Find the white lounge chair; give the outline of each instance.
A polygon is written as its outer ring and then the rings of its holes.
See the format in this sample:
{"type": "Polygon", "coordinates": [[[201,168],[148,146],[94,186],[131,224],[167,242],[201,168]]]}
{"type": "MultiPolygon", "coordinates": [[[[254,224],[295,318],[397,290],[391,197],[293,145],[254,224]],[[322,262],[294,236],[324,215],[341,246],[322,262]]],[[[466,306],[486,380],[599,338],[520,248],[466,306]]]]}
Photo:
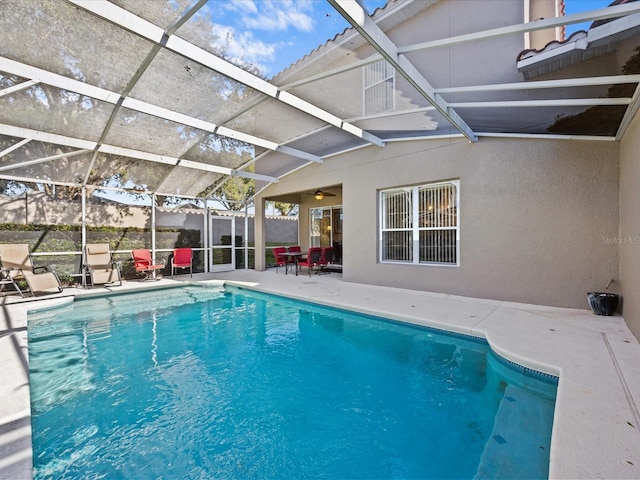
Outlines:
{"type": "Polygon", "coordinates": [[[85,267],[90,279],[91,286],[99,285],[114,284],[122,285],[120,270],[113,259],[109,244],[88,244],[85,248],[85,267]]]}
{"type": "Polygon", "coordinates": [[[33,265],[28,245],[26,244],[0,244],[0,262],[2,265],[3,284],[12,283],[22,297],[23,294],[15,281],[25,280],[32,295],[41,294],[50,294],[62,292],[62,288],[58,277],[54,269],[50,265],[36,266],[33,265]]]}

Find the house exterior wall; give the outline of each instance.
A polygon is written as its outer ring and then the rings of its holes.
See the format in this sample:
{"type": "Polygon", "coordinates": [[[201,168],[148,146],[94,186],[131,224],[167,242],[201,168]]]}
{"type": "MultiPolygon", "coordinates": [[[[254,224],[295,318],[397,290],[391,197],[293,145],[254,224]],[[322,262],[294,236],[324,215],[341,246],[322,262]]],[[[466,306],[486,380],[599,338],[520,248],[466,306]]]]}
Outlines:
{"type": "MultiPolygon", "coordinates": [[[[261,194],[264,199],[341,183],[342,199],[333,201],[343,206],[343,279],[349,281],[509,301],[587,309],[586,292],[605,289],[613,278],[609,291],[620,292],[618,229],[620,216],[620,144],[616,142],[484,137],[474,144],[460,138],[390,142],[383,148],[370,147],[325,159],[324,163],[311,165],[282,178],[261,194]],[[460,180],[460,263],[458,267],[391,264],[378,262],[378,192],[383,189],[448,180],[460,180]]],[[[522,22],[527,14],[545,16],[559,5],[555,0],[492,1],[459,0],[438,2],[384,32],[398,45],[409,45],[522,22]]],[[[525,47],[525,35],[508,35],[406,55],[432,85],[440,87],[520,82],[524,79],[515,66],[518,53],[525,47]]],[[[574,76],[605,75],[617,71],[633,52],[633,40],[628,40],[616,52],[547,75],[539,80],[574,76]]],[[[365,120],[357,124],[372,131],[415,130],[435,128],[434,133],[457,134],[457,130],[431,122],[428,110],[419,118],[412,115],[365,120]]],[[[396,111],[427,105],[427,101],[396,75],[396,111]]],[[[541,125],[566,112],[566,107],[549,108],[544,111],[522,108],[514,118],[526,117],[525,125],[541,125]]],[[[362,80],[340,77],[344,97],[361,99],[362,80]]],[[[300,209],[300,236],[303,247],[308,240],[308,210],[312,202],[305,198],[300,209]]],[[[495,100],[494,93],[488,92],[467,98],[464,94],[442,94],[446,101],[495,100]]],[[[607,85],[579,89],[586,98],[606,95],[607,85]]],[[[479,108],[468,116],[484,126],[491,113],[479,108]]],[[[365,45],[355,52],[360,59],[373,53],[371,47],[365,45]]],[[[535,41],[546,43],[545,35],[558,34],[554,28],[536,35],[535,41]]],[[[315,55],[297,65],[300,77],[315,55]]],[[[326,97],[341,105],[352,105],[336,95],[326,97]]],[[[567,88],[563,94],[572,99],[577,92],[567,88]]],[[[311,91],[315,83],[303,87],[311,91]]]]}
{"type": "MultiPolygon", "coordinates": [[[[331,184],[341,180],[343,187],[343,279],[348,281],[509,301],[588,309],[586,292],[603,289],[609,280],[618,276],[618,246],[605,240],[618,236],[618,163],[619,145],[613,142],[584,142],[557,140],[502,139],[484,138],[473,144],[461,139],[416,141],[390,144],[381,149],[372,147],[326,160],[324,164],[310,166],[286,177],[268,190],[269,194],[298,191],[305,186],[331,184]],[[449,179],[460,179],[460,267],[390,264],[378,262],[378,190],[439,181],[449,179]]],[[[306,227],[301,213],[301,229],[306,227]]]]}
{"type": "MultiPolygon", "coordinates": [[[[434,48],[407,55],[419,71],[423,72],[427,81],[439,87],[454,87],[462,85],[522,81],[522,75],[514,68],[504,68],[513,65],[519,52],[524,49],[524,35],[494,37],[490,39],[442,48],[434,48]]],[[[524,0],[494,0],[487,2],[472,0],[454,0],[437,2],[385,32],[396,45],[410,45],[512,24],[522,23],[524,16],[524,0]]],[[[288,89],[291,93],[329,110],[341,118],[359,117],[365,113],[363,103],[363,69],[359,68],[320,80],[288,89]],[[334,86],[338,84],[342,86],[338,91],[334,86]]],[[[280,80],[285,83],[340,66],[353,57],[365,58],[375,53],[374,49],[367,44],[348,54],[341,47],[335,50],[343,54],[311,55],[280,80]]],[[[371,129],[410,130],[427,125],[429,129],[436,129],[436,125],[431,124],[431,115],[423,114],[419,116],[395,117],[393,121],[362,121],[363,128],[371,129]]],[[[401,75],[395,75],[395,109],[399,111],[430,105],[401,75]]],[[[264,119],[277,117],[277,105],[266,102],[257,109],[264,119]]],[[[288,116],[284,116],[279,122],[281,129],[287,129],[288,116]]]]}
{"type": "MultiPolygon", "coordinates": [[[[525,15],[524,22],[528,22],[535,21],[539,19],[546,19],[558,16],[557,8],[558,0],[525,0],[525,15]]],[[[553,28],[550,29],[535,31],[528,34],[528,43],[525,48],[542,49],[548,43],[555,40],[559,41],[563,40],[560,35],[562,28],[553,28]]]]}
{"type": "MultiPolygon", "coordinates": [[[[519,52],[525,48],[524,34],[493,37],[480,41],[424,50],[415,55],[407,54],[408,58],[433,86],[448,87],[522,81],[522,76],[515,67],[515,60],[519,52]]],[[[399,46],[416,44],[496,28],[522,23],[524,16],[524,3],[511,0],[494,0],[487,2],[472,0],[440,1],[419,14],[385,33],[399,46]]],[[[401,93],[414,97],[418,95],[413,89],[401,93]]]]}
{"type": "Polygon", "coordinates": [[[620,146],[620,233],[618,238],[620,253],[620,272],[622,299],[622,313],[627,324],[636,337],[640,339],[640,207],[640,157],[638,153],[640,149],[640,118],[637,114],[625,134],[620,146]]]}

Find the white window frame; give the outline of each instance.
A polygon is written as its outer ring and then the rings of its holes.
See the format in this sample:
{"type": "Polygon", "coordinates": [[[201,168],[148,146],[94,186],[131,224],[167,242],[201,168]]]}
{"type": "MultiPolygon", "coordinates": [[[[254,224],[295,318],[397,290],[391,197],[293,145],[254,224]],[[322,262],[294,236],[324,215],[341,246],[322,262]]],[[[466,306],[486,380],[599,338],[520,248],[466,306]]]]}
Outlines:
{"type": "MultiPolygon", "coordinates": [[[[383,59],[363,67],[363,116],[370,116],[395,109],[395,69],[383,59]],[[367,109],[367,96],[376,88],[388,82],[391,79],[391,90],[390,94],[391,106],[371,111],[367,109]],[[385,65],[385,67],[390,69],[389,74],[375,81],[368,83],[367,78],[375,74],[371,72],[383,65],[385,65]]],[[[385,107],[388,102],[388,97],[385,96],[385,107]]],[[[383,90],[386,94],[386,90],[383,90]]]]}
{"type": "Polygon", "coordinates": [[[460,263],[460,180],[449,180],[407,187],[400,187],[382,190],[378,192],[379,204],[378,253],[379,263],[408,264],[430,266],[447,266],[458,267],[460,263]],[[439,208],[449,210],[456,208],[453,212],[455,220],[455,225],[421,226],[419,207],[419,191],[426,189],[432,189],[436,190],[441,187],[451,187],[455,188],[455,206],[449,205],[445,201],[439,208]],[[427,231],[455,231],[455,261],[420,261],[420,232],[427,231]],[[401,192],[410,194],[410,214],[402,221],[403,227],[389,227],[385,209],[385,202],[390,195],[401,192]],[[411,249],[405,248],[407,260],[384,259],[385,250],[384,237],[386,232],[404,232],[410,235],[411,249]]]}
{"type": "Polygon", "coordinates": [[[329,237],[330,241],[329,244],[324,246],[334,246],[334,236],[336,227],[333,223],[333,212],[336,210],[343,210],[342,205],[329,205],[331,206],[313,207],[309,208],[309,247],[322,247],[320,240],[322,234],[319,230],[315,230],[313,211],[317,211],[321,212],[320,220],[324,217],[324,212],[329,211],[329,237]],[[315,239],[319,239],[316,242],[315,239]]]}

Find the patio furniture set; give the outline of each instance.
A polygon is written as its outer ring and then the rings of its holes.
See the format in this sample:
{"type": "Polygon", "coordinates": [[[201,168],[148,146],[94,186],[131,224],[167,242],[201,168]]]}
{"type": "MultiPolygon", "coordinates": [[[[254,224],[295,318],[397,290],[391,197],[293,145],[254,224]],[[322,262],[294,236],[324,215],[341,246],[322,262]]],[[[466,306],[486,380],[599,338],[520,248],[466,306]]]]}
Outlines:
{"type": "MultiPolygon", "coordinates": [[[[51,265],[34,266],[28,244],[0,244],[0,293],[9,285],[13,286],[14,292],[23,297],[28,291],[33,295],[58,293],[62,291],[62,287],[59,277],[51,265]],[[20,287],[18,281],[24,281],[27,287],[27,291],[20,287]]],[[[87,245],[85,249],[85,262],[82,266],[82,272],[73,276],[81,276],[82,286],[91,288],[97,285],[122,285],[121,268],[121,262],[114,261],[112,252],[108,243],[87,245]]],[[[150,249],[133,249],[132,256],[136,273],[142,276],[142,281],[152,281],[161,279],[155,273],[165,267],[165,260],[159,263],[153,262],[150,249]]],[[[188,269],[192,278],[193,253],[191,248],[174,248],[171,260],[171,271],[172,279],[176,272],[182,269],[188,269]]]]}
{"type": "Polygon", "coordinates": [[[279,266],[285,266],[285,274],[288,274],[288,265],[294,265],[296,277],[303,267],[307,267],[309,277],[314,269],[316,274],[323,274],[330,273],[327,267],[333,264],[335,253],[335,247],[310,247],[306,254],[302,252],[300,246],[292,246],[288,247],[275,247],[272,249],[276,262],[276,273],[279,266]]]}

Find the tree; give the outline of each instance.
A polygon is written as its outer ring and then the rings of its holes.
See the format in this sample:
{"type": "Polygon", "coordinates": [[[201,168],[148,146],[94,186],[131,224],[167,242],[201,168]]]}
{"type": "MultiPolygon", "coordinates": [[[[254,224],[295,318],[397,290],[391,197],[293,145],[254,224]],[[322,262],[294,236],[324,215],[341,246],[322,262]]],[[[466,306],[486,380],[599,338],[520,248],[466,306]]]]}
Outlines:
{"type": "MultiPolygon", "coordinates": [[[[562,134],[615,136],[627,109],[627,105],[612,105],[608,106],[596,105],[574,115],[561,115],[556,118],[554,124],[548,127],[549,132],[562,134]]],[[[636,88],[635,84],[630,82],[626,84],[616,84],[608,88],[605,98],[617,98],[632,97],[636,88]]],[[[640,73],[640,47],[636,47],[632,55],[625,63],[622,68],[622,75],[631,75],[640,73]]]]}
{"type": "MultiPolygon", "coordinates": [[[[92,164],[93,152],[89,151],[77,155],[78,148],[71,147],[32,140],[4,155],[1,162],[6,165],[15,165],[14,169],[2,172],[9,175],[34,180],[21,182],[10,180],[3,180],[0,184],[0,193],[18,193],[26,189],[43,192],[52,198],[70,200],[81,197],[84,180],[88,176],[86,195],[89,196],[101,186],[129,188],[135,191],[145,191],[149,185],[154,186],[169,172],[171,167],[146,161],[121,156],[99,153],[92,164]],[[48,181],[75,185],[55,185],[48,181]]],[[[86,121],[91,110],[105,108],[91,98],[58,89],[45,84],[30,87],[23,92],[19,102],[22,108],[35,118],[52,118],[64,111],[68,118],[75,123],[72,130],[79,130],[78,124],[86,121]]],[[[0,89],[18,84],[24,80],[14,76],[5,76],[0,73],[0,89]]],[[[19,139],[0,135],[0,151],[8,150],[19,142],[19,139]]]]}
{"type": "MultiPolygon", "coordinates": [[[[243,177],[233,176],[225,179],[217,193],[219,194],[214,198],[218,201],[228,210],[233,211],[242,211],[247,203],[255,193],[255,180],[243,177]]],[[[243,170],[249,172],[254,172],[254,166],[252,163],[243,170]]]]}
{"type": "MultiPolygon", "coordinates": [[[[127,188],[135,196],[146,196],[143,191],[156,191],[171,174],[173,166],[102,153],[91,163],[93,152],[67,157],[61,155],[76,152],[75,148],[32,141],[1,157],[4,165],[22,165],[3,174],[34,180],[25,182],[5,180],[0,183],[0,193],[14,193],[29,189],[42,191],[51,197],[70,200],[79,198],[82,193],[82,185],[87,184],[87,196],[101,187],[127,188]],[[46,181],[73,184],[72,186],[54,186],[46,181]],[[56,156],[61,157],[42,162],[38,160],[56,156]]],[[[96,137],[106,119],[111,115],[113,106],[93,98],[40,83],[3,97],[4,104],[9,105],[24,118],[38,119],[42,131],[86,138],[96,137]]],[[[201,139],[202,131],[185,125],[175,125],[173,140],[180,142],[177,149],[187,141],[195,141],[194,158],[184,154],[185,159],[236,169],[253,159],[254,148],[235,139],[220,137],[214,134],[201,139]]],[[[70,51],[65,41],[68,28],[74,28],[54,19],[63,18],[67,10],[54,2],[37,2],[20,9],[8,9],[18,19],[23,16],[51,18],[56,27],[49,32],[49,40],[60,47],[57,53],[65,64],[74,64],[69,76],[88,83],[101,84],[103,75],[108,75],[109,69],[102,71],[83,63],[83,55],[70,51]]],[[[183,75],[194,77],[194,71],[201,76],[199,80],[218,101],[209,105],[211,109],[229,109],[229,114],[235,113],[238,103],[245,102],[253,95],[259,96],[251,88],[220,73],[196,65],[179,57],[177,61],[184,67],[183,75]]],[[[207,9],[203,8],[194,18],[195,44],[209,46],[214,54],[229,60],[246,71],[264,77],[259,67],[241,58],[235,58],[229,53],[231,39],[217,33],[207,9]]],[[[174,189],[190,196],[206,196],[206,192],[215,192],[217,185],[222,184],[221,199],[228,209],[240,209],[255,192],[255,181],[233,176],[205,187],[191,183],[188,190],[174,189]],[[194,192],[194,188],[203,188],[200,192],[194,192]]],[[[118,115],[126,115],[124,134],[130,135],[129,142],[135,137],[130,133],[139,128],[147,135],[153,135],[153,123],[146,114],[122,111],[118,115]]],[[[23,82],[24,78],[0,73],[0,90],[23,82]]],[[[167,2],[162,9],[167,17],[179,15],[183,10],[179,2],[167,2]]],[[[109,132],[115,145],[119,146],[118,129],[124,126],[123,122],[112,122],[109,132]]],[[[20,139],[0,136],[0,151],[4,151],[16,144],[20,139]]],[[[164,154],[162,146],[157,146],[157,152],[151,147],[140,147],[141,150],[164,154]]],[[[172,202],[171,197],[157,196],[156,204],[172,202]]],[[[169,89],[176,92],[175,101],[182,101],[183,89],[169,89]]],[[[166,131],[159,128],[157,136],[166,135],[166,131]]],[[[78,45],[77,49],[88,48],[92,45],[78,45]]],[[[173,139],[157,138],[159,143],[173,139]]],[[[163,91],[164,96],[172,92],[163,91]]]]}
{"type": "Polygon", "coordinates": [[[283,202],[275,202],[273,203],[275,210],[278,211],[281,216],[286,216],[297,215],[298,211],[298,204],[287,203],[283,202]]]}
{"type": "MultiPolygon", "coordinates": [[[[3,162],[9,165],[16,165],[15,169],[5,171],[19,177],[31,178],[35,180],[21,182],[10,180],[0,180],[0,193],[16,194],[26,190],[42,191],[53,198],[72,200],[78,197],[81,193],[81,187],[59,186],[39,182],[35,179],[48,179],[72,183],[76,182],[81,183],[81,173],[78,169],[78,156],[65,157],[60,155],[74,151],[72,148],[32,141],[2,157],[3,162]],[[39,159],[60,156],[62,157],[44,162],[21,165],[26,162],[33,162],[39,159]]],[[[12,146],[19,141],[9,137],[0,137],[0,151],[12,146]]]]}

